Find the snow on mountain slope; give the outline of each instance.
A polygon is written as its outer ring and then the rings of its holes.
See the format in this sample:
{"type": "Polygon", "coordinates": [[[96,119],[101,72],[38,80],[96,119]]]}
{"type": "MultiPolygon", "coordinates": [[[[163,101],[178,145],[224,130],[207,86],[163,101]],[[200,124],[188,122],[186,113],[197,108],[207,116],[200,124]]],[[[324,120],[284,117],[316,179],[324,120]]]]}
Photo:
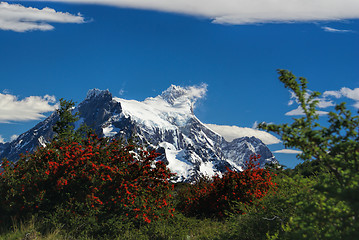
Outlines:
{"type": "MultiPolygon", "coordinates": [[[[202,174],[211,176],[223,173],[227,167],[236,170],[242,170],[244,161],[253,153],[262,154],[261,164],[263,165],[267,162],[276,161],[273,155],[261,140],[253,137],[237,138],[230,142],[226,141],[223,137],[206,126],[194,115],[193,111],[196,101],[204,96],[206,92],[206,85],[183,88],[172,85],[159,96],[147,98],[143,101],[129,100],[118,98],[113,98],[111,93],[107,90],[94,89],[89,91],[85,100],[72,111],[80,113],[80,121],[93,128],[98,135],[116,138],[123,138],[136,137],[138,141],[162,154],[159,159],[165,161],[170,169],[177,174],[177,181],[191,181],[202,174]]],[[[19,152],[32,151],[38,146],[43,146],[53,138],[52,127],[56,121],[57,117],[55,113],[27,132],[21,135],[14,141],[6,146],[2,146],[0,157],[7,157],[15,162],[19,152]]]]}
{"type": "Polygon", "coordinates": [[[121,103],[123,113],[126,117],[130,117],[138,123],[145,125],[148,127],[174,130],[176,126],[185,126],[189,119],[194,116],[193,111],[193,106],[197,99],[204,95],[206,86],[198,87],[200,88],[193,87],[188,89],[172,85],[160,95],[154,98],[150,97],[141,102],[133,100],[127,100],[119,98],[114,98],[114,100],[121,103]]]}

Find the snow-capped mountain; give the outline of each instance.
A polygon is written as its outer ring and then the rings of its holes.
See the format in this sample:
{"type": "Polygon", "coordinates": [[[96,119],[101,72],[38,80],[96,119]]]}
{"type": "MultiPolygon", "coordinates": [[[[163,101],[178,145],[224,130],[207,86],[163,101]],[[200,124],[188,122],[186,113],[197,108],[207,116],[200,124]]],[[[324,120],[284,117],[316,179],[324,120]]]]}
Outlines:
{"type": "MultiPolygon", "coordinates": [[[[177,181],[190,181],[202,174],[211,176],[215,174],[220,174],[228,168],[242,170],[243,164],[254,153],[262,155],[261,164],[276,161],[273,155],[262,141],[254,137],[244,137],[235,139],[229,143],[223,137],[206,126],[193,114],[194,103],[205,93],[205,85],[200,88],[192,87],[184,88],[172,85],[159,96],[152,98],[148,98],[143,101],[128,100],[114,97],[108,90],[103,90],[94,89],[89,91],[85,100],[78,105],[74,110],[80,112],[80,120],[76,123],[78,127],[81,123],[85,123],[90,127],[100,136],[128,138],[134,135],[142,143],[158,152],[163,153],[160,158],[167,163],[169,168],[177,174],[177,181]]],[[[43,146],[52,139],[53,135],[52,127],[59,117],[54,112],[53,114],[30,130],[22,134],[13,142],[0,145],[0,158],[6,157],[12,161],[16,161],[20,153],[31,152],[39,146],[43,146]]]]}

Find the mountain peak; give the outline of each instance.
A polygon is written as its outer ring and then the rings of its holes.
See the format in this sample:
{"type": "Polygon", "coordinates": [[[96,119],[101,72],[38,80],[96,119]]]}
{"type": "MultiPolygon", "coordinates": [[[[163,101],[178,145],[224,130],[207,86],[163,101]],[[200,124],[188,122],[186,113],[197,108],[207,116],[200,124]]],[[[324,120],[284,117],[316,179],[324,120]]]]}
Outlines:
{"type": "Polygon", "coordinates": [[[88,100],[94,98],[107,98],[112,99],[112,95],[107,88],[107,90],[102,90],[95,88],[94,89],[90,89],[87,93],[86,100],[88,100]]]}
{"type": "Polygon", "coordinates": [[[185,95],[186,95],[186,89],[182,88],[184,87],[177,86],[172,84],[169,88],[162,92],[161,97],[166,101],[171,104],[175,104],[174,103],[176,100],[177,99],[185,95]]]}
{"type": "Polygon", "coordinates": [[[207,91],[207,86],[206,84],[202,84],[198,86],[183,87],[172,85],[161,94],[160,97],[172,105],[173,105],[177,102],[185,102],[189,101],[192,105],[193,104],[199,99],[204,97],[207,91]]]}

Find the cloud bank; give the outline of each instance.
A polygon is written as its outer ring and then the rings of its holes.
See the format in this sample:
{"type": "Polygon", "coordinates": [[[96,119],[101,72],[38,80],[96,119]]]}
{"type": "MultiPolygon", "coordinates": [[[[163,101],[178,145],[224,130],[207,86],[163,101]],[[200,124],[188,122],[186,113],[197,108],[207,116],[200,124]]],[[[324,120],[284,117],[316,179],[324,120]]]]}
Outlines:
{"type": "Polygon", "coordinates": [[[359,18],[359,0],[47,0],[45,1],[61,2],[84,3],[108,5],[120,7],[127,7],[132,8],[153,10],[178,13],[204,17],[211,19],[213,23],[226,24],[249,24],[275,22],[295,22],[318,21],[333,21],[345,19],[355,19],[359,18]]]}
{"type": "Polygon", "coordinates": [[[219,134],[224,137],[226,141],[230,142],[237,138],[248,136],[248,137],[252,137],[253,136],[259,139],[265,144],[267,144],[267,145],[280,143],[280,140],[274,136],[264,131],[259,130],[251,128],[240,127],[234,126],[219,125],[213,124],[205,124],[208,128],[219,134]]]}
{"type": "Polygon", "coordinates": [[[73,15],[69,13],[57,12],[54,9],[48,8],[39,9],[30,7],[25,7],[19,4],[9,4],[5,2],[0,2],[0,30],[9,30],[19,32],[32,31],[37,30],[46,31],[54,29],[54,27],[48,23],[85,23],[84,18],[80,14],[76,15],[73,15]]]}
{"type": "Polygon", "coordinates": [[[37,96],[33,96],[27,97],[19,101],[16,96],[9,94],[4,94],[0,93],[0,123],[7,123],[15,121],[21,121],[38,120],[44,117],[43,113],[48,112],[54,111],[58,105],[55,104],[56,100],[54,96],[45,95],[44,97],[37,96]]]}

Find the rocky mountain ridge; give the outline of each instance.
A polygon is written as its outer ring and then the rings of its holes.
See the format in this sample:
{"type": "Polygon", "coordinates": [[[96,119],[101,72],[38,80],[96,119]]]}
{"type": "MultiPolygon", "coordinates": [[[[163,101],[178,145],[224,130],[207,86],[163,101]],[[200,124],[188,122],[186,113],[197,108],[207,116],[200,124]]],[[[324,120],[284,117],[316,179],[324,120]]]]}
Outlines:
{"type": "MultiPolygon", "coordinates": [[[[203,124],[193,113],[193,106],[201,93],[192,89],[172,85],[158,97],[148,98],[141,102],[139,101],[114,98],[108,90],[91,89],[88,93],[86,99],[79,104],[73,111],[80,113],[80,119],[76,124],[77,128],[81,123],[85,123],[90,127],[100,136],[115,138],[127,138],[135,135],[139,142],[163,154],[159,157],[165,161],[170,169],[177,174],[177,181],[190,181],[202,174],[211,176],[215,174],[220,174],[226,171],[226,167],[241,171],[245,160],[249,160],[249,156],[255,153],[261,155],[261,165],[270,162],[276,162],[274,156],[262,141],[254,137],[242,137],[229,142],[203,124]]],[[[5,157],[12,161],[16,161],[20,153],[30,152],[35,150],[38,146],[45,146],[54,136],[52,127],[59,117],[54,113],[28,131],[22,134],[14,141],[0,145],[0,158],[5,157]]]]}

